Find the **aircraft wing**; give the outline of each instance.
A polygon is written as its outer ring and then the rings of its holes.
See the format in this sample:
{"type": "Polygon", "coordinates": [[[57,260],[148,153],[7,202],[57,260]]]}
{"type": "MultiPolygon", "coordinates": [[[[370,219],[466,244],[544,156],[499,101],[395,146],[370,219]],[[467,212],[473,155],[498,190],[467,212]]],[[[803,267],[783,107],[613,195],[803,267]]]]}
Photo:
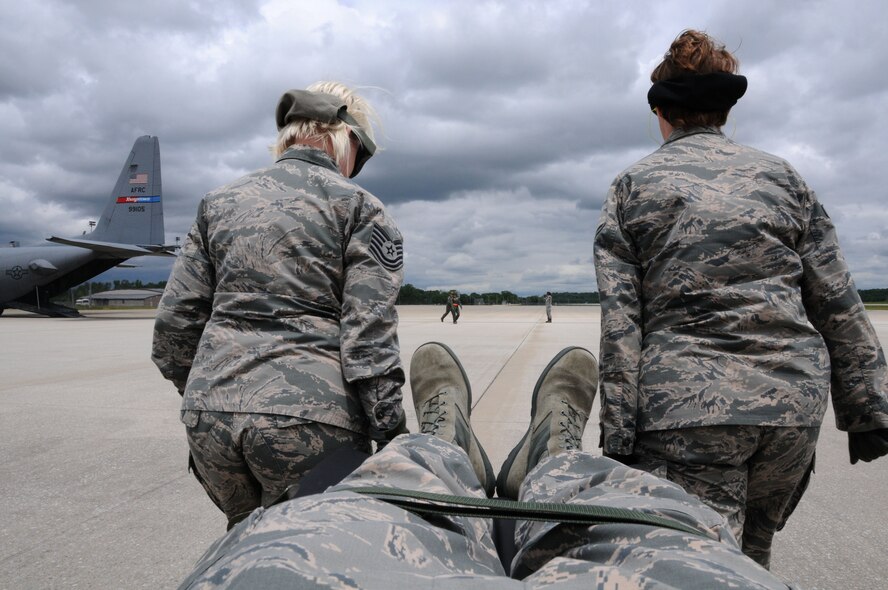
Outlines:
{"type": "Polygon", "coordinates": [[[165,250],[151,249],[137,245],[66,238],[54,237],[47,238],[48,241],[65,245],[79,247],[115,257],[124,258],[130,258],[140,256],[173,256],[175,255],[165,250]]]}
{"type": "Polygon", "coordinates": [[[150,251],[157,256],[176,256],[175,251],[180,249],[182,247],[178,244],[172,245],[155,245],[145,245],[141,246],[150,251]]]}

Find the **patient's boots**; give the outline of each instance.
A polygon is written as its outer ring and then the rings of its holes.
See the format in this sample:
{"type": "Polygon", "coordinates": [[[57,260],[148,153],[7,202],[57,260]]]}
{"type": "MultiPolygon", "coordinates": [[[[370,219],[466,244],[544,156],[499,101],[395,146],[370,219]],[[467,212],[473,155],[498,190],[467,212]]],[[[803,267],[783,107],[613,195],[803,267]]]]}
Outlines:
{"type": "Polygon", "coordinates": [[[451,349],[442,343],[430,342],[418,347],[411,360],[410,381],[414,404],[421,433],[433,435],[459,446],[466,452],[477,475],[488,496],[493,496],[495,481],[491,463],[470,425],[471,401],[471,388],[464,369],[451,349]]]}
{"type": "Polygon", "coordinates": [[[540,376],[533,391],[530,424],[528,430],[515,448],[510,452],[499,473],[496,484],[498,496],[517,500],[520,486],[526,475],[543,457],[574,449],[581,450],[581,439],[594,399],[598,384],[598,362],[588,350],[577,347],[570,347],[561,351],[549,364],[540,376]]]}

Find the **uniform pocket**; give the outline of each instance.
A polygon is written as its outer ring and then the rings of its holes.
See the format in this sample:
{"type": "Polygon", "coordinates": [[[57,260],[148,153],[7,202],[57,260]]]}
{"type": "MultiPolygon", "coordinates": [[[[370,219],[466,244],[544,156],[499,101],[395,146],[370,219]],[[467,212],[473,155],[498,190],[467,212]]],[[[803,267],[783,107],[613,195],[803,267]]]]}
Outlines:
{"type": "Polygon", "coordinates": [[[778,531],[782,530],[791,515],[797,507],[809,484],[811,474],[814,472],[816,452],[812,456],[811,461],[804,475],[793,492],[784,510],[780,522],[777,527],[778,531]]]}

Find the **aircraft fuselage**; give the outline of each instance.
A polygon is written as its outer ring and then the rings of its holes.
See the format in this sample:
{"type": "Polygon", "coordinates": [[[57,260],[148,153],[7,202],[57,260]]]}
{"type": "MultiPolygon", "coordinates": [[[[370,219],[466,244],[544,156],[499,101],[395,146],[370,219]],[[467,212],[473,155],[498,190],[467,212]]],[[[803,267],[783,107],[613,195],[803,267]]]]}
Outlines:
{"type": "Polygon", "coordinates": [[[0,248],[0,309],[12,301],[33,295],[35,305],[45,298],[53,297],[82,282],[89,279],[122,262],[120,258],[103,257],[97,252],[78,247],[55,245],[28,247],[0,248]]]}
{"type": "Polygon", "coordinates": [[[0,248],[0,277],[0,303],[17,298],[39,287],[49,284],[95,257],[95,253],[88,250],[62,246],[33,246],[35,247],[0,248]]]}

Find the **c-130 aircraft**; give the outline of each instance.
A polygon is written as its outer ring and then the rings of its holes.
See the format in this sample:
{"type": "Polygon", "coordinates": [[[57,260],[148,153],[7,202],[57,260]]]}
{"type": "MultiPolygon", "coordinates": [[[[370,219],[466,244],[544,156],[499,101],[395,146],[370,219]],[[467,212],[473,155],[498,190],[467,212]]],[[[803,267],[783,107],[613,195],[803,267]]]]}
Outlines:
{"type": "Polygon", "coordinates": [[[157,136],[142,136],[136,140],[103,213],[94,230],[76,238],[51,237],[47,240],[54,243],[28,247],[0,248],[0,315],[6,307],[53,317],[80,317],[76,309],[53,303],[50,299],[87,280],[131,258],[139,256],[172,256],[176,246],[164,245],[164,231],[159,144],[157,136]]]}

